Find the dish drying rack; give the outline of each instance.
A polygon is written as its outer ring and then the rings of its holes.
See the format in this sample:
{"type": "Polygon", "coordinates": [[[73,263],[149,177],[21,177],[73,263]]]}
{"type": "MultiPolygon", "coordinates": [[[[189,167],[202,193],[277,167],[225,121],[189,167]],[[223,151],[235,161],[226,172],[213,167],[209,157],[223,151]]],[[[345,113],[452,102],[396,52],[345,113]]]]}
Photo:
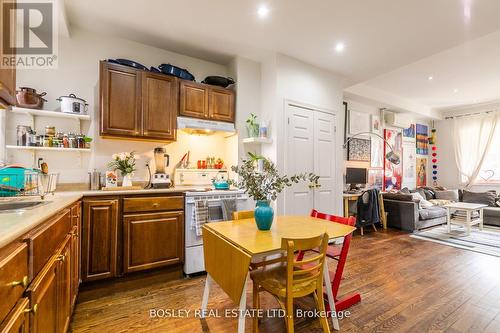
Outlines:
{"type": "Polygon", "coordinates": [[[44,174],[38,171],[31,171],[25,170],[24,173],[0,174],[0,197],[38,196],[44,199],[47,194],[54,194],[59,174],[57,173],[52,173],[44,174]]]}

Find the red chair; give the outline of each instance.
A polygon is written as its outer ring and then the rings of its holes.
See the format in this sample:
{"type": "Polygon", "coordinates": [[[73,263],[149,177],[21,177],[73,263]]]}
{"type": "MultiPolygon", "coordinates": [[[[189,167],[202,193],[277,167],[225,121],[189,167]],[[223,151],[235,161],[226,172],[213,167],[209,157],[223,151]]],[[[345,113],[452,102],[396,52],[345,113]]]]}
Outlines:
{"type": "MultiPolygon", "coordinates": [[[[329,271],[332,288],[332,292],[335,300],[335,305],[336,311],[342,311],[361,301],[361,297],[359,293],[352,293],[340,299],[337,297],[343,272],[345,265],[350,244],[352,237],[352,233],[344,237],[344,241],[341,245],[333,244],[328,246],[327,252],[327,256],[338,261],[337,266],[335,271],[329,271]]],[[[310,216],[352,226],[354,226],[356,222],[356,218],[351,216],[347,218],[322,213],[312,209],[310,216]]],[[[304,252],[298,252],[297,261],[302,261],[304,254],[304,252]]],[[[326,307],[327,305],[327,311],[331,311],[327,302],[327,298],[325,296],[326,307]]]]}

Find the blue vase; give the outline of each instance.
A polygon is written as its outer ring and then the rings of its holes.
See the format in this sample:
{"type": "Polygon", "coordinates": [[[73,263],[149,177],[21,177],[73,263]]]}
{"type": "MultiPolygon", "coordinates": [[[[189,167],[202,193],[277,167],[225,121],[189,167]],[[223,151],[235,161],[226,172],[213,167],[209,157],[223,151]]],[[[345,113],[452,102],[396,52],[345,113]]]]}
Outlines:
{"type": "Polygon", "coordinates": [[[263,231],[270,230],[273,221],[274,213],[273,209],[270,205],[270,201],[261,200],[256,201],[256,208],[254,213],[256,222],[258,229],[263,231]]]}

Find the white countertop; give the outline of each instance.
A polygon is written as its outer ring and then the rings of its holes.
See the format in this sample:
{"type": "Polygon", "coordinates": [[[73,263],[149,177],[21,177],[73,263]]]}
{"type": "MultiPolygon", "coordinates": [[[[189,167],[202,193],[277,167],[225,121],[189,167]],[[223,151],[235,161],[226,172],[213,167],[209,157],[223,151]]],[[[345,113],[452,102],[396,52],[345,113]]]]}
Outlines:
{"type": "MultiPolygon", "coordinates": [[[[184,192],[197,189],[194,187],[174,187],[176,188],[160,189],[126,190],[122,191],[76,191],[58,192],[54,195],[48,195],[45,199],[47,203],[33,208],[10,213],[0,213],[0,248],[20,237],[65,207],[75,202],[85,196],[108,196],[130,194],[154,194],[184,192]]],[[[35,197],[24,197],[23,200],[38,200],[41,198],[35,197]]]]}

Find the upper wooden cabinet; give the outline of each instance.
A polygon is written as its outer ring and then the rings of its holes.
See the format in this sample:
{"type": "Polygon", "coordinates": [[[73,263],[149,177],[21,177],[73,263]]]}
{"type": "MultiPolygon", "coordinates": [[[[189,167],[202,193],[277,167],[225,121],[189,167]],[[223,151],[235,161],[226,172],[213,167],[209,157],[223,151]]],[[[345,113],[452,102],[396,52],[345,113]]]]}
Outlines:
{"type": "Polygon", "coordinates": [[[189,117],[229,122],[234,122],[235,114],[235,94],[233,90],[218,87],[189,81],[180,81],[180,104],[179,115],[189,117]]]}
{"type": "MultiPolygon", "coordinates": [[[[11,67],[7,68],[3,66],[3,62],[0,62],[0,107],[4,106],[13,105],[16,103],[16,67],[11,67]]],[[[16,16],[11,14],[11,18],[10,22],[2,19],[0,21],[3,26],[0,29],[4,35],[10,35],[12,39],[15,38],[16,26],[16,16]]],[[[14,7],[17,3],[13,1],[0,0],[0,18],[4,18],[4,14],[9,14],[7,13],[3,13],[4,3],[12,3],[14,7]]],[[[16,56],[13,53],[12,56],[16,56]]]]}
{"type": "Polygon", "coordinates": [[[176,137],[176,118],[178,107],[178,80],[174,77],[136,69],[129,67],[110,63],[102,61],[100,65],[100,135],[107,137],[127,138],[141,140],[168,141],[174,141],[176,137]]]}

